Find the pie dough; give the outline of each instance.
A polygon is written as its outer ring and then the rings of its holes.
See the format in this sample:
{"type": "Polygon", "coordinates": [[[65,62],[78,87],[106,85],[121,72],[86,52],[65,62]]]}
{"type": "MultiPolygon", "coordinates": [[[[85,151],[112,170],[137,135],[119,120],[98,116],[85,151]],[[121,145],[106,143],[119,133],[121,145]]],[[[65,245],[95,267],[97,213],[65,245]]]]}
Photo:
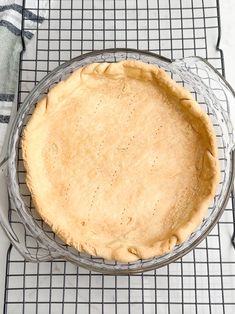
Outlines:
{"type": "Polygon", "coordinates": [[[24,164],[27,172],[27,184],[38,212],[43,219],[60,238],[78,250],[110,260],[129,262],[165,254],[187,239],[192,232],[199,226],[215,193],[219,178],[219,171],[216,140],[212,125],[207,115],[202,111],[189,92],[170,78],[164,70],[139,61],[127,60],[116,63],[93,63],[77,70],[65,80],[57,84],[37,105],[29,122],[24,130],[22,142],[24,164]]]}

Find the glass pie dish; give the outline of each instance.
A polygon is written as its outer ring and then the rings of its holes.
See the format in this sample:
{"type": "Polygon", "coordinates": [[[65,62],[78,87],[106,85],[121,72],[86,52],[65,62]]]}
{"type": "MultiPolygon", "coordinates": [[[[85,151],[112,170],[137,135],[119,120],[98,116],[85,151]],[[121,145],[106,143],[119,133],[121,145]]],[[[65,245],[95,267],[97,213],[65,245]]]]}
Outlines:
{"type": "Polygon", "coordinates": [[[11,126],[11,130],[8,137],[6,153],[0,165],[0,184],[1,188],[0,195],[0,222],[13,245],[27,260],[37,262],[58,259],[66,260],[91,270],[105,273],[120,274],[146,271],[158,268],[173,262],[187,253],[198,245],[207,235],[215,225],[222,214],[228,200],[234,177],[234,142],[232,126],[229,114],[229,106],[235,105],[235,94],[229,85],[216,70],[203,59],[196,57],[192,57],[179,60],[170,60],[152,53],[127,49],[111,49],[88,53],[73,59],[61,65],[48,74],[29,94],[20,108],[11,126]],[[21,151],[21,133],[31,114],[36,104],[55,84],[64,79],[77,69],[85,65],[96,62],[114,62],[127,59],[139,60],[158,66],[169,72],[178,83],[184,85],[194,96],[197,101],[210,117],[215,129],[219,154],[220,170],[220,181],[216,195],[201,225],[190,236],[184,243],[175,247],[172,252],[146,260],[140,260],[130,263],[120,263],[109,261],[82,253],[63,243],[42,220],[38,215],[32,203],[30,194],[25,183],[25,171],[22,160],[21,151]]]}

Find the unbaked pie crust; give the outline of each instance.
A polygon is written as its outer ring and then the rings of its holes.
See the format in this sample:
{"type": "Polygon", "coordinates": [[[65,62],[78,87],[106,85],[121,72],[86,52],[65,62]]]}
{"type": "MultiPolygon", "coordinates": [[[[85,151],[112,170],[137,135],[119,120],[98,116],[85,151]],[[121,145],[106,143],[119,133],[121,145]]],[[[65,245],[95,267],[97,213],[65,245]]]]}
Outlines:
{"type": "Polygon", "coordinates": [[[215,193],[219,177],[219,170],[215,135],[209,118],[200,108],[188,91],[171,79],[165,71],[155,66],[138,61],[127,60],[116,63],[91,64],[77,70],[65,80],[57,84],[37,105],[30,120],[24,130],[22,143],[24,164],[27,171],[27,184],[37,211],[54,232],[68,244],[92,255],[123,262],[129,262],[165,254],[173,249],[175,245],[184,242],[200,224],[215,193]]]}

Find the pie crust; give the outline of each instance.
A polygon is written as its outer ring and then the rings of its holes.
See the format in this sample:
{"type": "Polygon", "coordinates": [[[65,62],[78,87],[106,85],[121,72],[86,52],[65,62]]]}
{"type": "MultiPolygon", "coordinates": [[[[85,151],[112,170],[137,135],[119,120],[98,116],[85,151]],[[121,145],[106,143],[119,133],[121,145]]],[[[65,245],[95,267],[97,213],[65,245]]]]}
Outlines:
{"type": "Polygon", "coordinates": [[[138,61],[128,60],[115,63],[93,63],[77,70],[66,79],[57,84],[37,105],[30,120],[24,130],[22,142],[23,159],[27,174],[26,181],[36,208],[41,217],[63,241],[81,251],[110,260],[129,262],[161,255],[171,251],[175,245],[184,242],[200,224],[215,194],[219,178],[219,167],[215,134],[208,116],[204,113],[188,91],[171,79],[165,71],[155,66],[138,61]]]}

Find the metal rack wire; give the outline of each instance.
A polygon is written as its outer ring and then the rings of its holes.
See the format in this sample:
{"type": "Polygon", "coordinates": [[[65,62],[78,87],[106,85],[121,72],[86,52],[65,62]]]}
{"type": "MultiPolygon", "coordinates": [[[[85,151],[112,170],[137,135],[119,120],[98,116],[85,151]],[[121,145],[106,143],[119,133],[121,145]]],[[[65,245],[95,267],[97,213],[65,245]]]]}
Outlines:
{"type": "MultiPolygon", "coordinates": [[[[227,208],[220,221],[207,238],[193,251],[180,260],[166,267],[142,274],[120,276],[106,275],[87,271],[64,261],[43,262],[36,264],[26,262],[13,247],[8,248],[5,295],[5,313],[112,313],[235,313],[235,254],[231,241],[234,223],[234,197],[231,196],[227,208]]],[[[40,20],[37,24],[35,36],[27,50],[22,56],[21,61],[18,99],[20,105],[28,93],[43,76],[59,64],[73,57],[92,50],[117,47],[124,48],[134,48],[152,51],[172,59],[195,55],[204,57],[224,75],[223,52],[215,48],[220,34],[219,9],[216,0],[112,0],[84,0],[80,1],[66,0],[48,1],[48,8],[40,6],[42,1],[38,0],[38,10],[48,10],[48,16],[39,28],[40,20]]],[[[14,219],[14,213],[12,209],[9,216],[14,219]]],[[[25,25],[23,19],[24,31],[28,30],[25,25]]]]}

